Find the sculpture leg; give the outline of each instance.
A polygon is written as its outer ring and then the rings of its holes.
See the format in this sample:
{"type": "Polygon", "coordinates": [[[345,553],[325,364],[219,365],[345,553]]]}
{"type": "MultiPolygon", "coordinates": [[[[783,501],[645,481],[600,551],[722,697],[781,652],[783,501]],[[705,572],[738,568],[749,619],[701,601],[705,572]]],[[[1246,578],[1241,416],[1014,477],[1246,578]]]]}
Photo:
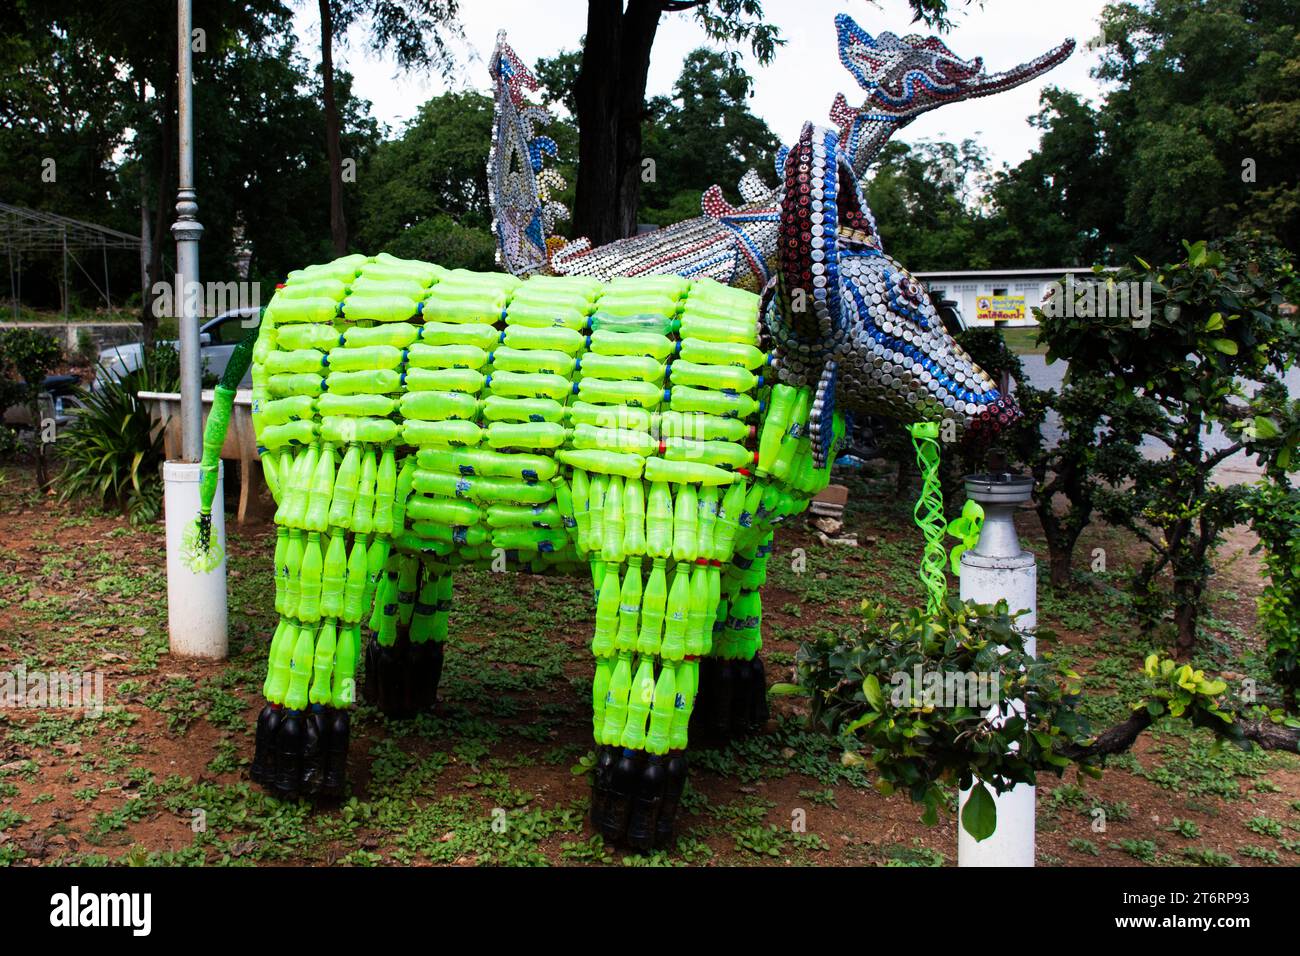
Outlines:
{"type": "Polygon", "coordinates": [[[434,706],[441,673],[451,591],[450,571],[433,556],[402,553],[390,558],[371,619],[372,636],[366,651],[366,697],[390,718],[408,718],[434,706]]]}
{"type": "Polygon", "coordinates": [[[691,728],[692,736],[704,743],[724,744],[732,739],[761,730],[769,716],[765,667],[761,655],[761,587],[766,579],[766,560],[771,548],[772,535],[769,531],[764,542],[740,548],[722,573],[722,589],[713,630],[713,645],[709,655],[701,659],[699,684],[691,728]]]}

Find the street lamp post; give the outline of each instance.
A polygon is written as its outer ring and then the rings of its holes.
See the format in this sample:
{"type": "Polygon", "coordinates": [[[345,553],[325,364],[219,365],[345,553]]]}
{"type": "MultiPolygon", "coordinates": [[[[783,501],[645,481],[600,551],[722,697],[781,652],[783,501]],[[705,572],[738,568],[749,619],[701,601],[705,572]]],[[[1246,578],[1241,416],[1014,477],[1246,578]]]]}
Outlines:
{"type": "Polygon", "coordinates": [[[171,229],[176,245],[177,272],[173,300],[178,305],[180,380],[181,460],[163,463],[167,566],[169,647],[178,656],[224,659],[228,652],[224,518],[220,462],[210,538],[223,557],[212,570],[196,570],[187,558],[192,545],[187,536],[195,526],[200,504],[200,461],[203,449],[202,386],[199,329],[202,296],[199,281],[198,244],[204,228],[198,221],[193,159],[192,0],[178,0],[178,105],[179,159],[176,219],[171,229]]]}

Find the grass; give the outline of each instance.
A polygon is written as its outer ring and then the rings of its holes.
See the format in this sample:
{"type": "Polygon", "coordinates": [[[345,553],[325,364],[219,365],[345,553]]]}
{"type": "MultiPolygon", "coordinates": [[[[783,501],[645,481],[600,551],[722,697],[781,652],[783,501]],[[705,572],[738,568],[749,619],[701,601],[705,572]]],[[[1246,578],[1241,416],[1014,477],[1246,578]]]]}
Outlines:
{"type": "MultiPolygon", "coordinates": [[[[585,820],[590,760],[590,593],[584,581],[458,571],[440,710],[411,720],[389,721],[365,703],[355,713],[350,794],[332,807],[271,799],[245,777],[273,613],[266,572],[274,539],[267,528],[232,529],[229,543],[230,659],[223,664],[184,663],[167,654],[162,528],[133,529],[119,517],[38,499],[26,474],[11,475],[0,496],[0,653],[33,669],[95,670],[105,674],[106,710],[98,719],[75,711],[0,711],[0,731],[9,753],[0,769],[0,863],[179,865],[808,865],[937,866],[955,863],[955,825],[950,813],[929,829],[905,795],[881,797],[869,769],[842,765],[837,743],[808,729],[801,700],[777,698],[769,731],[714,750],[695,748],[675,848],[642,857],[604,846],[585,820]]],[[[1292,783],[1300,758],[1215,747],[1206,732],[1165,721],[1132,753],[1112,760],[1100,781],[1067,775],[1040,781],[1040,863],[1065,865],[1275,865],[1300,855],[1300,799],[1292,783]]],[[[920,600],[916,572],[922,544],[909,523],[910,504],[892,499],[890,479],[853,478],[847,522],[866,548],[825,547],[797,527],[781,533],[764,597],[764,651],[770,681],[789,680],[799,641],[827,632],[850,632],[864,595],[901,609],[920,600]],[[807,564],[797,571],[787,555],[803,547],[807,564]]],[[[1113,532],[1088,530],[1081,548],[1104,536],[1112,569],[1061,595],[1043,586],[1039,622],[1060,636],[1043,644],[1084,674],[1088,715],[1099,728],[1122,716],[1137,696],[1136,664],[1152,643],[1134,632],[1122,589],[1125,547],[1113,532]]],[[[1224,588],[1198,665],[1263,681],[1252,623],[1225,610],[1252,597],[1249,582],[1224,588]]]]}

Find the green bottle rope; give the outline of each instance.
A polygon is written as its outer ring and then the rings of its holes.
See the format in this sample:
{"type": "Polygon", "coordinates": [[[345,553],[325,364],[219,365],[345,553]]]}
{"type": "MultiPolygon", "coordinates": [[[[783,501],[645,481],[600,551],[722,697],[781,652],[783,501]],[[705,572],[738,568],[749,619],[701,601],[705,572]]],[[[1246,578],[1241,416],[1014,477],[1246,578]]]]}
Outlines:
{"type": "Polygon", "coordinates": [[[927,612],[933,615],[938,612],[946,598],[947,584],[945,575],[946,555],[943,541],[947,524],[944,517],[939,465],[938,424],[931,422],[920,422],[909,426],[922,480],[922,490],[914,509],[914,519],[926,539],[919,575],[927,590],[927,612]]]}
{"type": "Polygon", "coordinates": [[[203,450],[200,466],[200,509],[194,525],[187,529],[182,540],[182,562],[196,573],[205,573],[217,568],[222,558],[221,548],[212,546],[211,537],[212,508],[215,495],[221,448],[224,443],[238,386],[251,363],[252,353],[260,328],[260,323],[250,329],[233,351],[222,378],[214,391],[213,405],[208,417],[203,438],[203,450]]]}

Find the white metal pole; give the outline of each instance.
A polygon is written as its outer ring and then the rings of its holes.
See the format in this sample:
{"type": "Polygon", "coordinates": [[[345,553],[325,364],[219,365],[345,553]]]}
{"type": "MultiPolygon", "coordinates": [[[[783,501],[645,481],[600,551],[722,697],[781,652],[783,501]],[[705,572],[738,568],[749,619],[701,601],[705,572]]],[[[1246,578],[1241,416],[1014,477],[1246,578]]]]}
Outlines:
{"type": "Polygon", "coordinates": [[[193,530],[199,511],[200,462],[203,446],[203,428],[199,334],[200,293],[198,245],[203,229],[197,218],[197,204],[194,183],[192,65],[191,58],[192,0],[178,0],[178,106],[179,160],[176,220],[171,230],[176,242],[177,273],[173,301],[179,305],[181,460],[165,462],[163,470],[167,560],[169,644],[172,653],[179,656],[224,659],[228,652],[223,483],[219,476],[212,514],[211,547],[220,549],[221,561],[211,571],[195,570],[186,554],[188,532],[193,530]]]}
{"type": "MultiPolygon", "coordinates": [[[[1010,612],[1027,611],[1016,622],[1026,633],[1025,650],[1032,656],[1037,653],[1033,632],[1037,622],[1036,558],[1021,548],[1013,519],[1015,510],[1032,496],[1033,481],[1028,477],[1001,475],[993,476],[973,476],[966,479],[967,497],[983,505],[985,516],[978,544],[961,555],[960,598],[990,605],[1005,598],[1010,612]]],[[[1009,866],[1030,867],[1035,864],[1035,826],[1036,796],[1034,786],[1021,784],[1004,794],[995,795],[996,830],[990,837],[978,842],[958,825],[958,866],[963,867],[1009,866]]],[[[959,807],[964,808],[969,791],[959,794],[959,807]]],[[[1014,701],[1012,707],[1023,714],[1023,701],[1014,701]]]]}
{"type": "Polygon", "coordinates": [[[197,201],[194,183],[193,140],[193,101],[191,43],[192,17],[191,0],[178,0],[178,109],[179,155],[178,186],[176,208],[177,218],[171,229],[176,242],[177,284],[173,297],[178,306],[181,389],[182,460],[198,462],[202,454],[201,373],[199,346],[199,271],[198,244],[204,228],[197,220],[197,201]]]}

